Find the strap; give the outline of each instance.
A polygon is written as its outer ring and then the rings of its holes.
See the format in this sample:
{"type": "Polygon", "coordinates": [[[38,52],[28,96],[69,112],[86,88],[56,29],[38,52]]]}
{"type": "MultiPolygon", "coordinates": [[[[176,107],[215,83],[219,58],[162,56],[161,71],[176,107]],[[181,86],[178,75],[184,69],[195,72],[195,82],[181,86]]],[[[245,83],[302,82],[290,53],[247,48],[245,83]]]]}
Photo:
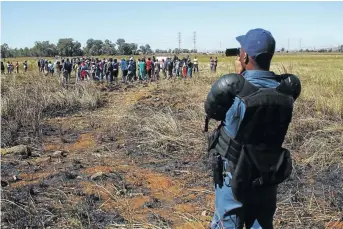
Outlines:
{"type": "Polygon", "coordinates": [[[245,79],[242,75],[238,75],[243,78],[244,82],[243,88],[241,90],[237,95],[239,98],[243,98],[258,91],[259,89],[259,88],[255,86],[247,80],[245,80],[245,79]]]}

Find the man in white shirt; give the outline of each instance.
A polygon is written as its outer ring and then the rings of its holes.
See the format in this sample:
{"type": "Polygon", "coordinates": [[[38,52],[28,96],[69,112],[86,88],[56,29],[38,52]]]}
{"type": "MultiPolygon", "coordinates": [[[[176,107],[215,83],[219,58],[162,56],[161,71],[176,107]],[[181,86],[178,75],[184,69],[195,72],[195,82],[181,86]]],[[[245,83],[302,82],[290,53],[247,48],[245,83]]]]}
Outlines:
{"type": "Polygon", "coordinates": [[[195,57],[193,62],[194,64],[194,74],[196,71],[199,72],[198,65],[198,61],[197,57],[195,57]]]}

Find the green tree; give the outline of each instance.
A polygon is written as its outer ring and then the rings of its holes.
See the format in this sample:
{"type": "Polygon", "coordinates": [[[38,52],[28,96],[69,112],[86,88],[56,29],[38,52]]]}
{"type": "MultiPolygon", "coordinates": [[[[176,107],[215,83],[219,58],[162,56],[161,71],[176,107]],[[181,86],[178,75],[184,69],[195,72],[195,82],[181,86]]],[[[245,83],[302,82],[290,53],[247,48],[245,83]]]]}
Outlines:
{"type": "Polygon", "coordinates": [[[8,44],[5,43],[1,45],[1,58],[5,58],[9,56],[9,52],[10,50],[8,44]]]}
{"type": "Polygon", "coordinates": [[[81,45],[79,42],[75,41],[71,38],[63,38],[58,40],[57,46],[58,54],[61,56],[67,56],[82,55],[81,45]]]}

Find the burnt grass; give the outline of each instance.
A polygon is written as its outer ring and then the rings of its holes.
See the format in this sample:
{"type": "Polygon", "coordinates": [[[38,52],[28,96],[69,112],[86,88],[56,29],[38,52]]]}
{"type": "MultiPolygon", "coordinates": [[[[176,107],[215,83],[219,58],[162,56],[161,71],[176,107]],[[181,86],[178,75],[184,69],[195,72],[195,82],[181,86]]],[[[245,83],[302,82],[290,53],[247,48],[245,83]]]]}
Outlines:
{"type": "MultiPolygon", "coordinates": [[[[171,177],[176,180],[186,180],[184,188],[201,187],[213,192],[212,174],[209,164],[209,158],[206,152],[206,138],[201,132],[203,126],[194,126],[194,135],[203,141],[200,146],[194,141],[189,141],[189,145],[181,145],[170,140],[158,145],[137,143],[136,139],[145,139],[149,137],[138,124],[146,125],[143,120],[134,122],[124,118],[123,122],[110,127],[102,133],[102,139],[94,149],[87,149],[74,156],[68,155],[62,158],[51,158],[51,152],[45,152],[42,148],[42,138],[49,137],[63,138],[66,143],[75,143],[81,134],[90,131],[89,126],[82,130],[65,129],[43,123],[41,129],[41,136],[37,137],[32,133],[25,132],[25,126],[13,136],[11,144],[26,144],[35,148],[40,155],[36,158],[21,158],[16,155],[7,155],[2,157],[1,166],[2,180],[1,228],[8,228],[96,228],[104,228],[113,223],[122,224],[128,223],[117,210],[105,211],[100,209],[105,199],[100,195],[86,192],[81,182],[87,182],[103,186],[110,183],[114,185],[117,190],[126,190],[117,194],[119,198],[126,196],[131,193],[142,193],[149,196],[149,191],[144,187],[126,181],[122,172],[113,171],[92,180],[89,174],[84,174],[82,170],[96,166],[107,166],[106,160],[115,160],[119,158],[129,161],[133,160],[140,168],[146,168],[171,177]],[[29,179],[21,174],[44,174],[38,179],[29,179]],[[117,142],[120,136],[124,136],[125,140],[124,144],[117,142]],[[44,162],[34,162],[38,158],[45,158],[44,162]],[[105,157],[97,157],[93,154],[101,154],[105,157]],[[155,152],[158,147],[159,153],[155,152]]],[[[311,210],[307,207],[311,196],[317,200],[319,211],[338,212],[343,212],[343,168],[337,163],[332,164],[319,172],[314,165],[301,163],[293,160],[294,166],[292,176],[285,182],[279,186],[278,201],[287,203],[279,207],[289,214],[283,217],[278,217],[280,228],[325,228],[326,220],[310,221],[308,217],[316,218],[316,211],[311,210]],[[290,209],[290,203],[297,207],[295,216],[294,210],[290,209]]],[[[192,121],[186,109],[193,109],[200,112],[199,107],[191,105],[184,107],[178,105],[186,103],[189,99],[184,96],[181,91],[172,95],[162,89],[157,89],[148,96],[141,98],[130,111],[139,117],[146,117],[155,112],[161,112],[167,114],[171,111],[181,128],[181,132],[189,131],[183,126],[192,121]]],[[[303,134],[322,128],[319,126],[301,130],[296,136],[292,136],[297,144],[291,146],[291,151],[301,154],[301,146],[306,139],[303,134]]],[[[173,222],[157,214],[150,213],[147,217],[152,225],[162,227],[173,227],[173,222]]],[[[131,87],[122,89],[121,87],[107,88],[102,87],[103,101],[114,91],[129,90],[135,89],[131,87]]],[[[144,208],[163,208],[163,202],[153,197],[150,201],[144,203],[144,208]]],[[[205,198],[200,193],[193,201],[205,206],[205,198]]],[[[189,201],[179,197],[175,202],[184,203],[189,201]]]]}

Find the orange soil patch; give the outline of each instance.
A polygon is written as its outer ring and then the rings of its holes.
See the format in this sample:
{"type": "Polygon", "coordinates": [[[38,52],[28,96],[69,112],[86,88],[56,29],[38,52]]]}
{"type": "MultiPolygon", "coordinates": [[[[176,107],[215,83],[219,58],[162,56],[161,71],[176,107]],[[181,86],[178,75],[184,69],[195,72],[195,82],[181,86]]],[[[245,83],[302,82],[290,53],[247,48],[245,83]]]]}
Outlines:
{"type": "Polygon", "coordinates": [[[175,226],[175,229],[202,229],[209,228],[209,223],[207,222],[186,222],[188,223],[184,223],[184,224],[179,226],[175,226]]]}
{"type": "Polygon", "coordinates": [[[338,221],[334,222],[330,222],[326,224],[326,229],[343,229],[343,223],[341,220],[340,222],[338,221]]]}
{"type": "Polygon", "coordinates": [[[14,188],[23,186],[32,184],[36,184],[43,180],[45,178],[52,174],[47,172],[45,173],[34,173],[30,174],[22,173],[19,175],[19,178],[22,179],[22,180],[15,183],[11,184],[11,188],[12,186],[14,188]]]}
{"type": "Polygon", "coordinates": [[[39,180],[36,180],[32,181],[21,181],[14,183],[10,185],[12,188],[22,187],[23,186],[37,184],[41,181],[39,180]]]}
{"type": "Polygon", "coordinates": [[[43,147],[44,151],[54,151],[61,150],[63,147],[63,145],[61,144],[49,143],[51,144],[44,144],[43,147]]]}
{"type": "MultiPolygon", "coordinates": [[[[63,150],[71,152],[83,150],[90,148],[96,145],[96,142],[94,137],[92,133],[84,133],[86,134],[81,134],[79,138],[75,143],[71,144],[65,144],[58,142],[57,143],[53,142],[47,143],[43,145],[44,151],[50,151],[63,150]]],[[[52,139],[55,140],[56,138],[52,139]]]]}
{"type": "Polygon", "coordinates": [[[132,167],[126,169],[129,169],[131,173],[125,174],[125,179],[131,183],[139,186],[144,185],[151,190],[152,196],[158,199],[168,201],[173,201],[175,197],[179,197],[182,193],[182,189],[181,185],[169,178],[160,174],[152,172],[147,169],[143,169],[139,171],[133,171],[132,167]]]}
{"type": "Polygon", "coordinates": [[[80,184],[83,188],[83,190],[86,194],[90,195],[92,194],[97,195],[105,202],[112,198],[112,195],[116,193],[112,190],[111,186],[107,185],[106,184],[101,187],[91,182],[80,182],[80,184]],[[114,192],[111,192],[112,191],[114,192]]]}
{"type": "Polygon", "coordinates": [[[195,204],[185,203],[187,204],[179,204],[175,205],[174,210],[178,212],[182,212],[193,213],[197,211],[197,206],[193,205],[195,204]]]}
{"type": "Polygon", "coordinates": [[[96,143],[94,137],[92,133],[84,133],[86,134],[81,134],[79,139],[78,140],[78,141],[71,145],[65,147],[65,150],[72,151],[77,151],[87,149],[92,147],[96,145],[96,143]]]}
{"type": "Polygon", "coordinates": [[[114,168],[109,166],[97,166],[95,167],[91,167],[84,170],[82,171],[87,175],[92,175],[98,172],[108,173],[112,172],[114,168]]]}
{"type": "Polygon", "coordinates": [[[29,181],[31,180],[42,179],[46,177],[52,173],[32,173],[28,174],[26,173],[22,173],[18,176],[23,180],[29,181]]]}

